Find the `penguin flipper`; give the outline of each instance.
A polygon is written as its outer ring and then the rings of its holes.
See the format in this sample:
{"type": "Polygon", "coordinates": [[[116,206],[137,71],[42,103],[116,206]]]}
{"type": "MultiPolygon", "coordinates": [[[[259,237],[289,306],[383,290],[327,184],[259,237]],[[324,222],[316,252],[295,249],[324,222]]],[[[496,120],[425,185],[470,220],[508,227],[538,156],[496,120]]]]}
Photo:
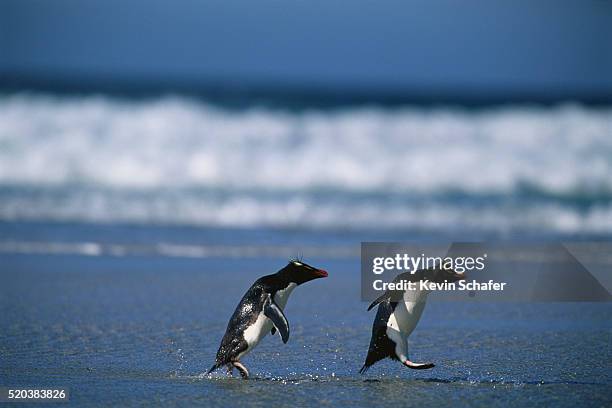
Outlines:
{"type": "Polygon", "coordinates": [[[287,343],[289,336],[290,331],[288,322],[283,312],[270,297],[264,307],[264,315],[270,319],[273,323],[275,327],[279,332],[281,336],[284,343],[287,343]]]}
{"type": "Polygon", "coordinates": [[[380,296],[370,304],[367,310],[368,311],[369,311],[376,306],[381,303],[385,301],[391,297],[391,293],[388,291],[386,292],[380,296]]]}
{"type": "Polygon", "coordinates": [[[276,328],[274,327],[272,328],[270,333],[272,334],[270,335],[274,335],[276,332],[276,328]]]}
{"type": "Polygon", "coordinates": [[[396,302],[401,299],[403,295],[402,291],[395,290],[393,291],[387,291],[380,296],[370,304],[367,310],[369,311],[376,306],[386,301],[396,302]]]}

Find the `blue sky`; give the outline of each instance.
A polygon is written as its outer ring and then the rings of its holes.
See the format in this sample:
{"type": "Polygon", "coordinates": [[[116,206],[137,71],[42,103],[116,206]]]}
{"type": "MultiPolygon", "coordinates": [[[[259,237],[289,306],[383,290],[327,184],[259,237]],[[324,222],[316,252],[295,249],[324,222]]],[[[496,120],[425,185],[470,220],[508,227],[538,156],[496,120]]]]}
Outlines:
{"type": "Polygon", "coordinates": [[[600,0],[549,0],[475,1],[433,0],[417,2],[389,0],[367,1],[326,0],[294,1],[268,0],[251,1],[67,0],[3,0],[0,5],[0,71],[16,74],[41,74],[65,78],[92,76],[108,80],[116,79],[181,81],[185,83],[218,82],[240,84],[318,85],[324,86],[385,89],[412,88],[435,90],[456,89],[478,89],[597,92],[612,91],[612,2],[600,0]]]}

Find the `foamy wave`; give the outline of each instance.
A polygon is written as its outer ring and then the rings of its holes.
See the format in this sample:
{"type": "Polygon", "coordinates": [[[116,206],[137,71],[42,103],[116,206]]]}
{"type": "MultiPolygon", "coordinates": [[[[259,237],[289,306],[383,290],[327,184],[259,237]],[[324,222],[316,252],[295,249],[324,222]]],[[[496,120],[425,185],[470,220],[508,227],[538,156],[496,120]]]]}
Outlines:
{"type": "MultiPolygon", "coordinates": [[[[278,257],[290,259],[295,256],[296,248],[292,246],[274,245],[237,245],[231,246],[213,245],[190,245],[171,243],[163,243],[143,245],[130,245],[113,243],[81,242],[54,242],[20,241],[0,241],[0,253],[21,254],[37,254],[76,255],[96,257],[101,256],[113,256],[117,257],[130,256],[149,256],[153,255],[183,258],[211,258],[216,257],[245,258],[278,257]]],[[[359,257],[359,248],[342,246],[326,247],[301,245],[302,251],[306,250],[312,257],[339,258],[359,257]]]]}
{"type": "Polygon", "coordinates": [[[59,219],[104,222],[160,222],[231,226],[434,228],[446,226],[492,229],[543,228],[552,230],[612,232],[612,109],[596,109],[570,105],[551,108],[512,107],[478,111],[453,109],[365,108],[290,111],[257,107],[241,110],[228,110],[183,98],[172,97],[138,102],[96,97],[64,98],[36,95],[0,96],[0,219],[59,219]],[[456,200],[443,198],[458,193],[456,200]]]}
{"type": "Polygon", "coordinates": [[[592,110],[570,105],[551,109],[521,108],[498,109],[477,113],[448,109],[430,110],[373,108],[292,112],[259,108],[237,111],[224,110],[185,99],[171,98],[135,103],[96,97],[62,99],[38,96],[14,96],[0,98],[0,184],[51,184],[84,183],[120,188],[164,188],[180,186],[225,188],[304,189],[324,188],[365,191],[391,189],[397,191],[437,191],[450,189],[473,192],[510,191],[525,183],[553,192],[612,191],[612,110],[592,110]]]}
{"type": "Polygon", "coordinates": [[[141,194],[110,191],[72,189],[61,193],[33,191],[4,194],[0,196],[0,220],[36,220],[81,221],[99,223],[175,224],[226,227],[251,227],[359,229],[434,230],[445,231],[452,230],[512,232],[529,230],[568,233],[588,232],[605,234],[612,232],[612,203],[593,205],[586,209],[551,201],[538,202],[528,205],[523,202],[485,202],[472,198],[458,202],[425,198],[421,201],[370,199],[359,197],[329,197],[325,195],[293,194],[264,197],[248,193],[224,194],[219,197],[195,192],[169,193],[162,192],[141,194]]]}

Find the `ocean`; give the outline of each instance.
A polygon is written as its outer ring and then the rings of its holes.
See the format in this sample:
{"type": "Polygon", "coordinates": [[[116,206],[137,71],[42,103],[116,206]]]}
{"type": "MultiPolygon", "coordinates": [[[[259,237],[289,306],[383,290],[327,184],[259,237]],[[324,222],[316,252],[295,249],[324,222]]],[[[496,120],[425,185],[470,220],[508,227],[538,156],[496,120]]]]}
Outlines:
{"type": "Polygon", "coordinates": [[[178,96],[139,100],[94,96],[72,97],[37,94],[16,94],[0,96],[0,220],[16,220],[189,225],[213,227],[358,230],[363,229],[447,231],[465,230],[503,234],[538,231],[566,234],[608,234],[612,233],[612,108],[573,105],[492,107],[479,109],[370,106],[290,109],[253,105],[232,109],[178,96]]]}
{"type": "Polygon", "coordinates": [[[610,303],[430,302],[409,341],[412,360],[437,364],[433,370],[410,371],[389,360],[377,364],[365,375],[358,374],[367,351],[374,314],[360,298],[359,250],[361,241],[610,241],[612,230],[612,108],[565,104],[554,106],[503,106],[484,108],[397,106],[355,106],[287,108],[254,104],[242,107],[229,107],[179,96],[144,99],[23,93],[0,96],[0,387],[68,387],[72,404],[80,406],[116,405],[213,406],[389,405],[562,406],[610,406],[612,402],[612,324],[610,303]],[[271,335],[243,360],[253,379],[227,378],[223,371],[206,376],[235,305],[256,277],[275,272],[296,256],[329,271],[330,277],[310,282],[295,290],[285,310],[292,330],[288,344],[271,335]]]}

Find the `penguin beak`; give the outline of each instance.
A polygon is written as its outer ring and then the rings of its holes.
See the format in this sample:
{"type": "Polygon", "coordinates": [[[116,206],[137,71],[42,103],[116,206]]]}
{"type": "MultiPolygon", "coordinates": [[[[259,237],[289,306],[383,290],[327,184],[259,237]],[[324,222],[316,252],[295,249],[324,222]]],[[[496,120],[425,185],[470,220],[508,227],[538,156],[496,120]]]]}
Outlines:
{"type": "Polygon", "coordinates": [[[320,269],[319,269],[315,271],[315,277],[318,278],[323,278],[328,277],[328,272],[324,270],[320,269]]]}

